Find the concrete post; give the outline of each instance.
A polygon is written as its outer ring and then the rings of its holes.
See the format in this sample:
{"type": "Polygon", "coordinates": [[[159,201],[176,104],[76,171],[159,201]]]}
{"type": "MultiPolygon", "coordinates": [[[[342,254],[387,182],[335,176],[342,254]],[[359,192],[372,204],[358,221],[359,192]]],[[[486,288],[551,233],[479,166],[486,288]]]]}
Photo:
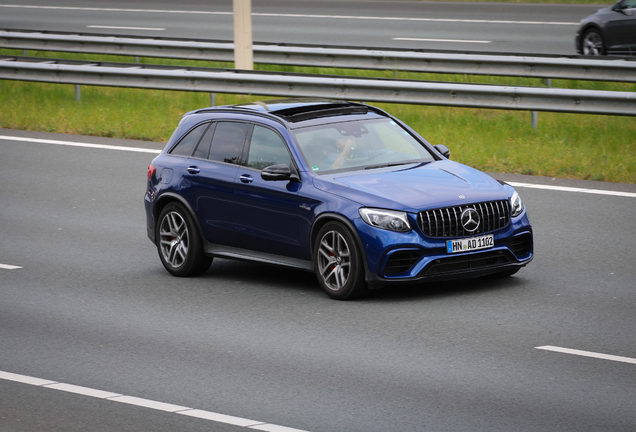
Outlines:
{"type": "Polygon", "coordinates": [[[235,69],[253,70],[252,30],[251,9],[251,0],[233,0],[234,24],[234,39],[235,69]]]}

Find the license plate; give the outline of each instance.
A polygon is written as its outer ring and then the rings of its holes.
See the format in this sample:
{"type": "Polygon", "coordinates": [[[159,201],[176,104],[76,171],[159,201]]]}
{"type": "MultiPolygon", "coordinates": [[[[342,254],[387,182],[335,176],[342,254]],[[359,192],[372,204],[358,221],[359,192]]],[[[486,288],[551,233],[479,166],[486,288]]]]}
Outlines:
{"type": "Polygon", "coordinates": [[[488,235],[486,236],[476,237],[464,239],[453,240],[447,241],[447,252],[449,253],[468,252],[476,250],[492,248],[494,245],[494,235],[488,235]]]}

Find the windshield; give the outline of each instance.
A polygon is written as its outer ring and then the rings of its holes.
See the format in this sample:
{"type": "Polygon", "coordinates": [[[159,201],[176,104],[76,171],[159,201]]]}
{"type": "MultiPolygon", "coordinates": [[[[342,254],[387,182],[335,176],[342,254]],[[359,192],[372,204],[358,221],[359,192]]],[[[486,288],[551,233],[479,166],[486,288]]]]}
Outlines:
{"type": "Polygon", "coordinates": [[[295,131],[295,136],[308,166],[315,172],[319,174],[336,170],[367,169],[411,163],[428,162],[435,160],[430,152],[410,134],[394,121],[390,119],[373,119],[336,123],[304,128],[295,131]]]}

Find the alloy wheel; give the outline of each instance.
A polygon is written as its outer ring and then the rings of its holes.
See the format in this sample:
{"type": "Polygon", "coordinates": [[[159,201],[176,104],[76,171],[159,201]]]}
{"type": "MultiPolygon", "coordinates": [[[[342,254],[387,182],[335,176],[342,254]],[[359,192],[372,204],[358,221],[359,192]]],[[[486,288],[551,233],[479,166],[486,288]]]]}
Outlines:
{"type": "Polygon", "coordinates": [[[323,280],[326,287],[334,291],[339,291],[347,284],[351,270],[351,255],[349,247],[345,238],[338,231],[329,231],[322,237],[320,241],[318,261],[319,273],[323,280]]]}
{"type": "Polygon", "coordinates": [[[162,220],[159,231],[160,237],[160,250],[165,261],[175,269],[181,267],[187,259],[190,241],[189,233],[186,222],[180,214],[174,211],[166,214],[162,220]]]}
{"type": "Polygon", "coordinates": [[[583,55],[604,55],[604,50],[603,41],[601,36],[597,31],[591,30],[586,33],[582,42],[583,50],[583,55]]]}

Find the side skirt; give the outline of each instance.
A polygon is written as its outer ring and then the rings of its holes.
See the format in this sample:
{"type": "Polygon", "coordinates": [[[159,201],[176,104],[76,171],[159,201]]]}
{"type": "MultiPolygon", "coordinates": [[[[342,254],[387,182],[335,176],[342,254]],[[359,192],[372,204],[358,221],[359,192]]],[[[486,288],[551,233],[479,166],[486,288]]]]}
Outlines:
{"type": "Polygon", "coordinates": [[[219,245],[204,241],[204,251],[206,255],[214,257],[220,257],[230,259],[244,260],[260,262],[280,266],[288,267],[313,272],[314,268],[313,262],[305,260],[253,251],[234,247],[219,245]]]}

